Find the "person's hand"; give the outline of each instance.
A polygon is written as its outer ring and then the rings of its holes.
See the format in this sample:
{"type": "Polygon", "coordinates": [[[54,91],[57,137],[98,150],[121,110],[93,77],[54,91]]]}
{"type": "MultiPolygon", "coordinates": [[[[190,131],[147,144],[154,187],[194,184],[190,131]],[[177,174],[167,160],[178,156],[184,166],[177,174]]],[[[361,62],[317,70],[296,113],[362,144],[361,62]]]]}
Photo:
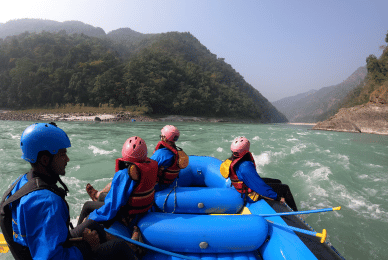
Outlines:
{"type": "Polygon", "coordinates": [[[285,198],[283,197],[281,197],[280,202],[282,204],[286,203],[285,202],[285,198]]]}
{"type": "Polygon", "coordinates": [[[96,230],[91,231],[90,229],[86,228],[85,229],[83,232],[83,240],[84,240],[91,246],[92,250],[96,250],[99,247],[100,243],[99,237],[96,230]]]}

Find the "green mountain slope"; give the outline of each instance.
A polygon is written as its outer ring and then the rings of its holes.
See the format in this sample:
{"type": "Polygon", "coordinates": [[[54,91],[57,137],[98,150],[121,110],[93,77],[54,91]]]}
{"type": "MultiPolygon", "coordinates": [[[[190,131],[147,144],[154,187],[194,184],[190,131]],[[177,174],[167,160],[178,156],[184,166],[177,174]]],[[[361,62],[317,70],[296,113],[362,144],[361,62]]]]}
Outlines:
{"type": "MultiPolygon", "coordinates": [[[[71,103],[78,103],[94,106],[105,104],[124,107],[137,107],[150,114],[170,114],[249,118],[263,122],[284,122],[288,120],[255,89],[250,85],[228,64],[213,54],[190,33],[179,33],[175,32],[151,35],[145,35],[126,29],[120,29],[99,37],[90,37],[83,33],[68,34],[64,29],[52,34],[45,30],[40,33],[24,33],[0,40],[0,107],[9,108],[50,107],[71,103]]],[[[0,26],[0,30],[7,27],[7,23],[0,26]]]]}

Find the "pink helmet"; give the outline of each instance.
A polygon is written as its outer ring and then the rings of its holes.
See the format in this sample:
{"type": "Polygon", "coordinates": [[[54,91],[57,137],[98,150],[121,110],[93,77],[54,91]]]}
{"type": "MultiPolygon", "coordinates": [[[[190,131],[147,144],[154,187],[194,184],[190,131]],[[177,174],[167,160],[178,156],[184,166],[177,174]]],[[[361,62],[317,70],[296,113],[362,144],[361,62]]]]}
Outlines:
{"type": "Polygon", "coordinates": [[[250,147],[250,143],[248,139],[244,137],[236,137],[232,142],[231,146],[231,150],[233,153],[237,153],[240,154],[244,152],[249,151],[250,147]]]}
{"type": "Polygon", "coordinates": [[[178,129],[175,126],[171,125],[165,125],[161,130],[161,138],[163,135],[166,139],[166,141],[170,141],[173,142],[177,141],[180,135],[180,133],[178,129]]]}
{"type": "Polygon", "coordinates": [[[147,157],[147,147],[145,141],[141,138],[137,136],[135,136],[128,139],[127,139],[123,146],[122,151],[122,158],[125,160],[129,159],[133,159],[137,161],[144,161],[147,157]]]}

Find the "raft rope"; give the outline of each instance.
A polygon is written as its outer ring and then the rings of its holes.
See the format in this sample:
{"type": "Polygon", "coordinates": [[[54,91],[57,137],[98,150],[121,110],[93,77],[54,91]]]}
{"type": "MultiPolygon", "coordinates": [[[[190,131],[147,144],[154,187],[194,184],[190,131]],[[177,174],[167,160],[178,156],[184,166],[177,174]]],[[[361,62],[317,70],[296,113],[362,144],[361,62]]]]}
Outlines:
{"type": "Polygon", "coordinates": [[[163,207],[163,213],[169,213],[165,211],[165,206],[167,203],[168,198],[172,191],[174,190],[174,210],[169,214],[173,214],[175,212],[177,203],[177,196],[176,189],[178,185],[177,182],[178,182],[178,178],[176,178],[174,187],[173,187],[167,195],[164,202],[163,207]]]}
{"type": "Polygon", "coordinates": [[[164,254],[176,257],[183,259],[196,260],[200,260],[200,258],[187,256],[171,252],[158,248],[136,241],[121,235],[113,230],[110,230],[106,229],[104,230],[115,236],[125,240],[129,242],[139,246],[142,247],[164,254]]]}

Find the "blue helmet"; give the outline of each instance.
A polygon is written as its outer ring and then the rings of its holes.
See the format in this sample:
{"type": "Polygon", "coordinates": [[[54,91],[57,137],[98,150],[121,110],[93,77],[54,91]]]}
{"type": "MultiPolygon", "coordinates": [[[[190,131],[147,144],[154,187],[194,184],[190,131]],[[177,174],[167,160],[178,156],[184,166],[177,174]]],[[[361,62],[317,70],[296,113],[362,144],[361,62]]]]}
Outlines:
{"type": "Polygon", "coordinates": [[[31,163],[35,163],[39,152],[47,150],[53,155],[57,154],[60,149],[71,147],[71,144],[67,134],[53,123],[36,123],[31,125],[25,129],[21,137],[20,144],[23,153],[21,158],[31,163]]]}

